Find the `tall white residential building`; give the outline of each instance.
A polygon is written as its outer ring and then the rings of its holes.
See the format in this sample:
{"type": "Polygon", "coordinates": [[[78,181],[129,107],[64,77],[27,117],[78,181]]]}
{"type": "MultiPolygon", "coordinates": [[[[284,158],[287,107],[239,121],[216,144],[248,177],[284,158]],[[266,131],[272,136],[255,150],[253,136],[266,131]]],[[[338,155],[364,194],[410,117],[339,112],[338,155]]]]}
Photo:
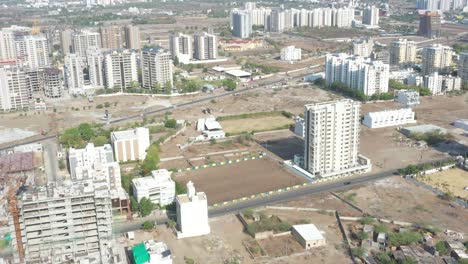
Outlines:
{"type": "Polygon", "coordinates": [[[285,14],[284,10],[277,9],[273,9],[271,12],[269,19],[268,28],[269,31],[274,32],[283,32],[285,28],[285,14]]]}
{"type": "Polygon", "coordinates": [[[448,75],[439,75],[438,71],[433,73],[425,76],[424,75],[424,79],[423,86],[431,91],[432,95],[440,95],[445,93],[448,92],[456,90],[461,90],[462,84],[462,79],[459,77],[455,77],[448,75]]]}
{"type": "Polygon", "coordinates": [[[173,63],[170,53],[160,48],[151,48],[142,50],[141,55],[142,84],[142,87],[146,89],[158,89],[160,93],[169,93],[172,91],[173,83],[173,63]]]}
{"type": "Polygon", "coordinates": [[[368,38],[369,39],[361,39],[353,41],[353,55],[355,55],[365,57],[369,57],[371,54],[373,50],[373,46],[374,44],[372,39],[368,38]]]}
{"type": "Polygon", "coordinates": [[[177,219],[177,223],[179,231],[177,234],[178,239],[182,238],[200,236],[208,234],[211,232],[208,220],[208,204],[206,194],[203,192],[196,192],[193,182],[189,181],[187,184],[187,194],[177,195],[176,199],[177,219]]]}
{"type": "Polygon", "coordinates": [[[0,111],[4,111],[19,110],[24,109],[29,107],[29,101],[32,97],[31,92],[28,88],[26,77],[25,73],[21,69],[14,67],[7,67],[1,68],[0,66],[0,111]]]}
{"type": "Polygon", "coordinates": [[[415,63],[416,59],[416,54],[417,46],[416,42],[412,41],[408,41],[407,39],[400,39],[392,42],[390,46],[390,64],[395,65],[408,64],[415,63]]]}
{"type": "Polygon", "coordinates": [[[265,26],[265,23],[268,19],[271,13],[271,9],[270,8],[266,8],[262,7],[261,8],[257,8],[252,10],[248,10],[249,15],[250,13],[252,25],[265,26]]]}
{"type": "Polygon", "coordinates": [[[125,48],[129,49],[138,50],[140,49],[140,34],[139,27],[134,25],[129,24],[131,25],[127,25],[124,27],[125,43],[125,48]]]}
{"type": "Polygon", "coordinates": [[[112,50],[116,49],[120,49],[124,48],[125,37],[124,34],[122,27],[115,25],[109,25],[111,26],[100,27],[99,29],[99,33],[101,37],[101,45],[103,49],[108,49],[112,50]]]}
{"type": "Polygon", "coordinates": [[[218,54],[217,49],[218,47],[217,38],[215,35],[206,33],[207,32],[204,32],[200,33],[196,33],[194,36],[194,58],[200,60],[207,60],[216,59],[218,54]]]}
{"type": "Polygon", "coordinates": [[[374,6],[367,6],[364,10],[363,18],[362,23],[365,24],[373,26],[378,26],[379,22],[379,8],[378,8],[374,6]]]}
{"type": "Polygon", "coordinates": [[[172,56],[173,59],[177,58],[180,63],[187,64],[192,60],[193,56],[193,40],[191,36],[180,33],[174,33],[176,34],[171,34],[169,40],[170,52],[172,56]]]}
{"type": "Polygon", "coordinates": [[[72,40],[73,30],[71,29],[62,29],[60,33],[60,43],[63,55],[66,55],[73,52],[73,45],[72,40]]]}
{"type": "Polygon", "coordinates": [[[131,50],[115,50],[104,54],[104,66],[105,84],[106,88],[116,89],[116,88],[124,90],[125,89],[132,88],[138,81],[138,71],[136,53],[131,50]]]}
{"type": "Polygon", "coordinates": [[[349,99],[338,100],[305,105],[305,137],[304,168],[314,176],[327,177],[368,170],[371,162],[367,160],[366,166],[362,166],[363,163],[358,153],[359,147],[360,119],[360,103],[349,99]]]}
{"type": "Polygon", "coordinates": [[[120,131],[116,131],[111,133],[111,140],[114,150],[116,161],[121,162],[125,162],[131,160],[144,160],[146,156],[146,151],[150,145],[149,132],[149,128],[139,127],[133,130],[120,131]]]}
{"type": "Polygon", "coordinates": [[[402,108],[404,109],[389,110],[377,112],[370,112],[364,115],[363,124],[370,128],[379,128],[392,126],[396,126],[411,123],[416,123],[415,117],[415,113],[413,112],[411,108],[402,108]]]}
{"type": "Polygon", "coordinates": [[[450,69],[452,63],[452,59],[454,52],[452,48],[448,46],[444,46],[440,44],[434,44],[423,48],[422,57],[422,74],[427,75],[431,74],[435,72],[444,73],[448,73],[450,69]]]}
{"type": "Polygon", "coordinates": [[[85,66],[82,58],[78,55],[73,53],[65,54],[64,61],[64,75],[65,85],[68,89],[70,94],[84,94],[84,72],[85,66]]]}
{"type": "Polygon", "coordinates": [[[286,61],[300,61],[302,57],[301,53],[301,49],[294,46],[289,46],[282,49],[281,48],[280,58],[281,60],[286,61]]]}
{"type": "Polygon", "coordinates": [[[463,51],[460,55],[458,61],[458,75],[461,79],[464,86],[468,87],[468,51],[463,51]]]}
{"type": "Polygon", "coordinates": [[[16,47],[15,42],[17,39],[19,37],[31,34],[32,29],[29,27],[25,27],[13,25],[13,26],[6,28],[2,28],[0,31],[0,60],[17,60],[16,51],[16,47]]]}
{"type": "Polygon", "coordinates": [[[101,37],[99,33],[97,32],[92,32],[87,30],[83,30],[79,32],[75,32],[72,36],[73,40],[73,48],[75,53],[79,55],[84,59],[86,59],[88,49],[93,48],[101,48],[101,37]]]}
{"type": "Polygon", "coordinates": [[[43,74],[44,85],[43,87],[45,96],[51,98],[59,98],[63,96],[63,82],[62,75],[61,71],[55,68],[48,68],[44,69],[43,74]]]}
{"type": "Polygon", "coordinates": [[[110,263],[109,254],[111,250],[112,234],[112,206],[109,190],[93,188],[93,184],[89,181],[75,183],[67,182],[62,186],[49,186],[27,191],[20,196],[17,206],[18,210],[17,218],[10,214],[9,221],[9,226],[12,237],[12,246],[17,249],[14,254],[17,264],[23,258],[24,263],[68,263],[72,260],[78,263],[110,263]]]}
{"type": "Polygon", "coordinates": [[[175,183],[171,177],[171,173],[165,169],[161,169],[159,170],[155,170],[151,172],[151,176],[136,178],[132,180],[132,185],[133,193],[138,202],[140,202],[142,198],[148,198],[152,203],[163,206],[171,204],[174,202],[176,193],[175,187],[175,183]]]}
{"type": "Polygon", "coordinates": [[[325,76],[326,80],[329,85],[336,81],[347,84],[350,88],[357,89],[363,92],[365,95],[370,96],[374,94],[384,93],[388,92],[389,70],[389,65],[379,61],[373,61],[370,59],[341,53],[339,54],[329,54],[326,58],[326,69],[325,76]]]}
{"type": "Polygon", "coordinates": [[[247,10],[255,10],[256,8],[256,3],[254,2],[248,2],[244,3],[244,9],[247,10]]]}
{"type": "Polygon", "coordinates": [[[91,48],[93,49],[88,49],[87,54],[87,61],[89,81],[90,86],[94,88],[101,88],[105,86],[105,82],[104,59],[104,55],[101,49],[97,48],[91,48]]]}
{"type": "Polygon", "coordinates": [[[50,65],[49,52],[50,54],[49,44],[47,38],[43,35],[27,35],[15,41],[16,52],[16,56],[18,60],[20,65],[31,68],[36,68],[48,66],[50,65]]]}
{"type": "Polygon", "coordinates": [[[246,11],[236,11],[236,12],[232,14],[233,18],[233,35],[239,38],[249,38],[252,33],[252,27],[251,14],[246,11]]]}

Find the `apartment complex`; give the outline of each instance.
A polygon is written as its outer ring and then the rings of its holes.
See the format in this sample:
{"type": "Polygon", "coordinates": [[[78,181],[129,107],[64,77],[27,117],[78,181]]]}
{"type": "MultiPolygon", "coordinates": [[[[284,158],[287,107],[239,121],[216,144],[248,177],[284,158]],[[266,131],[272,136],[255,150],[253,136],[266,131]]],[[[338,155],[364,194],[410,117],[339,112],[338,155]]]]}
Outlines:
{"type": "Polygon", "coordinates": [[[73,53],[73,43],[72,39],[73,31],[74,30],[66,28],[68,29],[62,29],[60,33],[60,42],[61,48],[63,55],[66,55],[70,53],[73,53]]]}
{"type": "Polygon", "coordinates": [[[60,70],[53,68],[46,68],[43,72],[44,88],[43,86],[45,96],[51,98],[59,98],[63,96],[63,83],[62,74],[60,70]]]}
{"type": "Polygon", "coordinates": [[[169,40],[170,52],[174,60],[177,58],[180,63],[187,64],[193,59],[193,41],[191,36],[189,35],[184,34],[180,33],[170,34],[169,40]]]}
{"type": "Polygon", "coordinates": [[[131,25],[127,25],[124,27],[125,43],[125,47],[128,49],[139,50],[141,46],[140,43],[140,34],[139,27],[137,26],[131,25]]]}
{"type": "Polygon", "coordinates": [[[15,61],[17,59],[16,46],[15,42],[19,38],[26,35],[30,35],[32,30],[30,27],[25,27],[13,25],[7,28],[2,28],[0,31],[0,60],[11,60],[15,61]]]}
{"type": "Polygon", "coordinates": [[[203,32],[201,33],[196,33],[194,36],[194,58],[198,60],[209,60],[216,59],[218,54],[217,53],[217,38],[215,35],[206,33],[207,32],[203,32]]]}
{"type": "Polygon", "coordinates": [[[105,73],[106,73],[104,66],[104,58],[105,54],[101,51],[103,50],[96,48],[88,49],[86,61],[88,73],[89,85],[96,88],[100,88],[105,87],[106,83],[105,73]]]}
{"type": "Polygon", "coordinates": [[[462,80],[460,77],[456,77],[448,75],[441,75],[440,76],[438,72],[434,72],[433,74],[427,75],[423,77],[423,87],[428,88],[431,92],[432,95],[440,95],[452,91],[461,90],[462,86],[462,80]]]}
{"type": "Polygon", "coordinates": [[[86,30],[82,30],[82,31],[72,33],[73,52],[85,59],[87,55],[87,50],[94,47],[95,48],[100,48],[102,47],[101,42],[101,37],[99,33],[86,30]]]}
{"type": "Polygon", "coordinates": [[[150,48],[142,50],[141,55],[142,86],[143,88],[148,89],[154,89],[161,93],[171,93],[173,86],[173,64],[172,57],[170,53],[160,48],[150,48]]]}
{"type": "Polygon", "coordinates": [[[132,88],[138,81],[138,73],[136,53],[130,50],[113,50],[115,51],[108,52],[104,54],[104,65],[105,85],[107,88],[124,90],[125,89],[132,88]]]}
{"type": "Polygon", "coordinates": [[[464,86],[468,87],[468,51],[464,51],[460,54],[458,62],[458,75],[461,79],[463,83],[464,86]]]}
{"type": "Polygon", "coordinates": [[[280,59],[284,61],[300,61],[302,57],[302,50],[299,48],[294,47],[296,46],[289,46],[282,49],[281,50],[280,55],[280,59]]]}
{"type": "Polygon", "coordinates": [[[354,40],[353,43],[353,55],[361,56],[364,57],[368,57],[372,54],[374,43],[372,39],[368,38],[366,39],[362,39],[354,40]]]}
{"type": "Polygon", "coordinates": [[[305,105],[305,135],[304,168],[314,176],[327,177],[366,171],[370,170],[370,161],[366,159],[358,154],[359,146],[360,120],[360,103],[349,99],[343,99],[341,100],[305,105]]]}
{"type": "Polygon", "coordinates": [[[31,68],[36,68],[48,66],[51,64],[49,57],[50,50],[49,45],[48,39],[43,35],[27,35],[15,40],[16,56],[19,65],[31,68]]]}
{"type": "Polygon", "coordinates": [[[110,25],[112,26],[101,27],[100,26],[99,31],[101,38],[101,47],[104,49],[111,49],[111,50],[124,48],[124,45],[125,37],[121,27],[116,25],[110,25]]]}
{"type": "Polygon", "coordinates": [[[400,39],[392,42],[390,46],[390,64],[395,65],[402,65],[411,64],[415,63],[416,60],[417,46],[416,42],[412,41],[408,41],[407,39],[400,39]]]}
{"type": "Polygon", "coordinates": [[[111,141],[114,149],[115,157],[117,162],[125,162],[131,160],[144,160],[146,156],[146,151],[150,145],[149,132],[149,128],[139,127],[133,130],[120,131],[116,131],[111,133],[111,141]]]}
{"type": "Polygon", "coordinates": [[[206,194],[203,192],[196,192],[193,182],[189,181],[187,184],[187,194],[177,195],[176,199],[177,221],[179,232],[177,232],[177,238],[185,238],[205,235],[211,232],[208,220],[208,206],[206,194]]]}
{"type": "Polygon", "coordinates": [[[246,11],[237,11],[232,14],[232,27],[233,35],[239,38],[249,38],[252,33],[252,26],[251,15],[246,11]]]}
{"type": "Polygon", "coordinates": [[[367,25],[374,26],[378,26],[379,22],[379,8],[378,8],[374,6],[367,6],[364,10],[363,14],[363,18],[362,23],[367,25]]]}
{"type": "Polygon", "coordinates": [[[12,246],[17,248],[15,255],[17,261],[22,260],[26,263],[68,263],[72,261],[82,263],[109,263],[108,254],[112,236],[112,217],[110,193],[107,189],[95,189],[90,181],[68,183],[63,186],[49,186],[45,188],[30,190],[23,194],[17,205],[18,212],[12,213],[9,220],[9,225],[12,236],[12,246]]]}
{"type": "Polygon", "coordinates": [[[362,91],[365,95],[370,96],[374,94],[384,93],[388,92],[389,70],[389,65],[385,64],[381,61],[374,61],[369,58],[358,57],[342,53],[338,54],[329,54],[326,58],[326,71],[325,77],[328,85],[330,85],[336,81],[347,84],[350,88],[362,91]]]}
{"type": "Polygon", "coordinates": [[[435,72],[444,73],[450,73],[450,67],[452,63],[452,58],[455,54],[452,48],[448,46],[446,46],[439,44],[434,44],[423,48],[422,57],[422,74],[427,75],[431,74],[435,72]]]}
{"type": "Polygon", "coordinates": [[[370,112],[365,115],[363,121],[364,125],[370,128],[379,128],[392,126],[396,126],[411,123],[416,123],[415,117],[415,113],[413,112],[411,108],[404,108],[402,109],[391,110],[376,112],[370,112]]]}
{"type": "Polygon", "coordinates": [[[174,202],[176,193],[175,188],[175,182],[172,180],[170,172],[164,169],[160,169],[151,172],[151,176],[133,179],[132,182],[132,187],[134,195],[138,202],[140,202],[142,198],[147,198],[153,203],[162,206],[168,205],[174,202]]]}
{"type": "Polygon", "coordinates": [[[0,69],[0,111],[4,111],[19,110],[24,109],[29,107],[29,101],[32,97],[31,92],[27,84],[26,76],[24,72],[20,69],[15,67],[5,67],[0,69]]]}
{"type": "Polygon", "coordinates": [[[420,15],[420,17],[418,35],[430,38],[436,37],[440,37],[441,31],[441,17],[439,13],[434,11],[427,11],[420,15]]]}
{"type": "Polygon", "coordinates": [[[83,72],[85,68],[85,64],[82,58],[78,55],[73,53],[65,54],[64,61],[64,81],[65,85],[68,89],[70,94],[84,94],[84,76],[83,72]]]}

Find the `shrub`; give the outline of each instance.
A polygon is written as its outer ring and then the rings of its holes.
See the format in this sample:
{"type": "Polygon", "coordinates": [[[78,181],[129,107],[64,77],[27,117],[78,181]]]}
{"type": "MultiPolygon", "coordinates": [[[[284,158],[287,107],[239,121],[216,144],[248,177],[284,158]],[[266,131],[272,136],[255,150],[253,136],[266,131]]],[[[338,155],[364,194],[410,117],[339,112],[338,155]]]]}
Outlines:
{"type": "Polygon", "coordinates": [[[446,255],[450,252],[445,242],[446,241],[438,241],[435,246],[437,251],[438,251],[440,255],[446,255]]]}
{"type": "Polygon", "coordinates": [[[388,227],[385,225],[383,224],[379,224],[374,227],[374,232],[379,233],[387,233],[388,231],[388,227]]]}
{"type": "Polygon", "coordinates": [[[369,235],[368,234],[364,232],[361,232],[356,234],[356,238],[361,241],[365,240],[369,238],[369,235]]]}
{"type": "Polygon", "coordinates": [[[248,208],[242,211],[242,212],[244,216],[244,217],[249,218],[253,218],[254,211],[250,208],[248,208]]]}
{"type": "Polygon", "coordinates": [[[365,252],[364,248],[360,247],[356,247],[351,250],[351,252],[353,256],[361,258],[364,257],[365,252]]]}
{"type": "Polygon", "coordinates": [[[362,224],[370,224],[374,222],[375,220],[374,218],[370,217],[363,217],[359,220],[361,223],[362,224]]]}
{"type": "Polygon", "coordinates": [[[407,245],[418,242],[422,240],[422,235],[417,232],[405,232],[403,233],[392,233],[390,234],[388,239],[391,245],[396,246],[407,245]]]}
{"type": "Polygon", "coordinates": [[[103,104],[99,104],[97,105],[96,106],[97,109],[102,109],[104,107],[103,104]]]}
{"type": "Polygon", "coordinates": [[[145,221],[142,226],[144,230],[150,230],[154,228],[155,226],[154,222],[152,221],[145,221]]]}
{"type": "Polygon", "coordinates": [[[174,119],[169,119],[165,121],[164,126],[164,127],[169,128],[176,128],[177,124],[177,121],[174,119]]]}

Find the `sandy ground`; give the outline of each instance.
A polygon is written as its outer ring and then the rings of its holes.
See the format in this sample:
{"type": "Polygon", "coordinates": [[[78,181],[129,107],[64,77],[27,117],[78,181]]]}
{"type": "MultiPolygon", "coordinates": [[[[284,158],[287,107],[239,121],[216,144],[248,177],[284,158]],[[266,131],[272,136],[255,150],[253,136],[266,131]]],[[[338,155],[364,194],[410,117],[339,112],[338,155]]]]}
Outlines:
{"type": "Polygon", "coordinates": [[[439,198],[433,193],[421,187],[418,187],[402,178],[398,177],[393,177],[387,179],[381,180],[340,193],[342,197],[352,196],[352,202],[366,212],[377,217],[416,223],[428,223],[446,230],[446,228],[463,232],[468,232],[468,228],[466,225],[466,219],[468,219],[468,210],[439,198]]]}
{"type": "Polygon", "coordinates": [[[458,168],[447,170],[445,171],[427,175],[418,177],[418,179],[430,185],[443,191],[449,191],[456,196],[466,199],[468,199],[468,191],[463,189],[468,186],[468,172],[458,168]]]}
{"type": "Polygon", "coordinates": [[[267,158],[258,159],[214,167],[207,168],[186,172],[176,173],[176,179],[185,185],[189,180],[193,181],[197,189],[206,193],[210,204],[228,201],[260,193],[296,185],[306,181],[291,173],[273,161],[267,158]]]}

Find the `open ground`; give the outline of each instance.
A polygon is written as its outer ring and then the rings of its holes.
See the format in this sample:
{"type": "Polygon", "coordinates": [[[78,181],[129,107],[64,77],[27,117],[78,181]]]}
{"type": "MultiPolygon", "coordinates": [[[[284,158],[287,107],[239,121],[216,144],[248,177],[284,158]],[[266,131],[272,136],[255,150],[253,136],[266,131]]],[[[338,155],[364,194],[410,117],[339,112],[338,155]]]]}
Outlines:
{"type": "Polygon", "coordinates": [[[264,158],[246,161],[225,165],[178,173],[176,173],[175,179],[185,185],[189,181],[193,181],[197,189],[206,193],[209,200],[209,204],[213,204],[249,196],[278,189],[292,186],[306,182],[305,179],[299,177],[288,171],[276,162],[266,157],[264,158]]]}
{"type": "Polygon", "coordinates": [[[283,128],[294,123],[292,119],[286,117],[280,114],[274,116],[269,116],[256,118],[252,118],[229,120],[224,120],[220,122],[221,125],[226,133],[237,134],[237,133],[248,132],[255,130],[258,131],[265,131],[274,129],[279,128],[283,128]]]}
{"type": "Polygon", "coordinates": [[[447,170],[440,172],[426,175],[418,177],[418,180],[422,181],[442,191],[448,191],[452,193],[456,196],[460,197],[464,199],[468,199],[468,191],[463,189],[468,187],[468,173],[464,170],[457,168],[453,169],[447,170]]]}

